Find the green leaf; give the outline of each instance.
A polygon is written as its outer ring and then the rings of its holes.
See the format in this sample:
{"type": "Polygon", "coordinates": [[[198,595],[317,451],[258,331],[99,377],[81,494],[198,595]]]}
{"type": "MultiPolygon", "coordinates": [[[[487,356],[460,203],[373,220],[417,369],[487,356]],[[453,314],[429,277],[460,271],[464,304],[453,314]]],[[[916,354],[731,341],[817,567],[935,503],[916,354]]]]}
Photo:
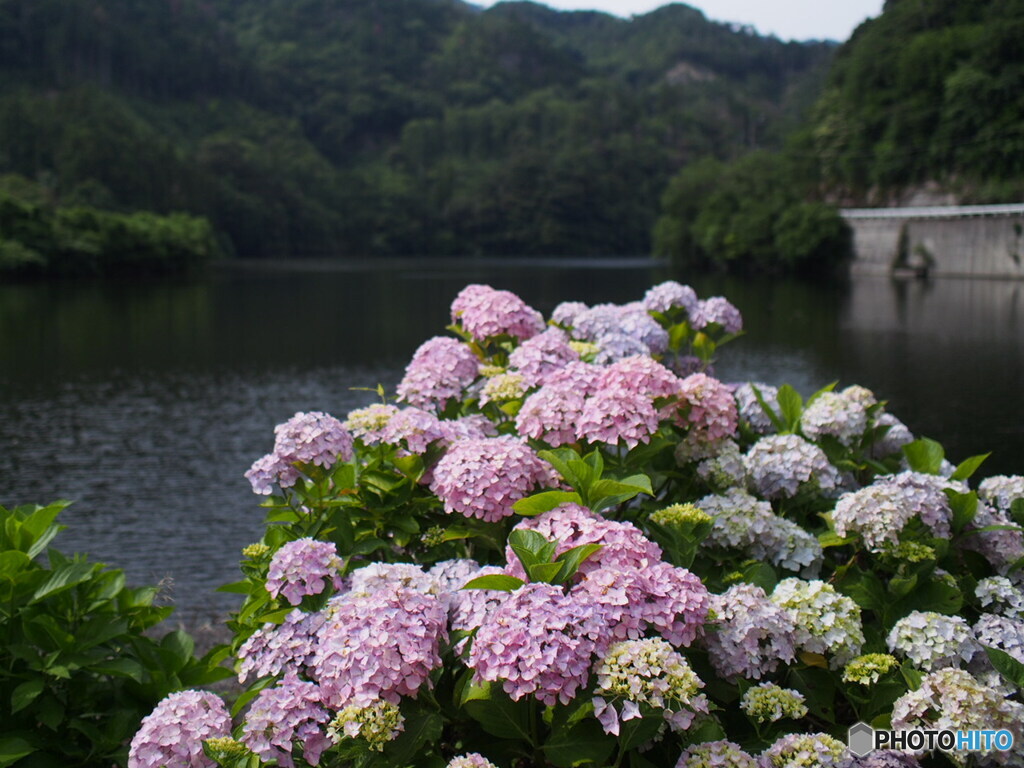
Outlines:
{"type": "Polygon", "coordinates": [[[983,646],[993,666],[1005,679],[1019,689],[1024,691],[1024,665],[1012,656],[1001,649],[988,646],[983,646]]]}
{"type": "Polygon", "coordinates": [[[900,673],[911,690],[917,690],[920,686],[922,682],[923,676],[921,672],[915,668],[908,662],[904,662],[900,668],[900,673]]]}
{"type": "Polygon", "coordinates": [[[827,531],[822,533],[818,537],[819,543],[823,549],[832,547],[843,546],[856,540],[852,537],[841,537],[833,531],[827,531]]]}
{"type": "Polygon", "coordinates": [[[518,514],[525,517],[533,517],[549,511],[562,504],[569,503],[581,504],[581,498],[578,493],[562,491],[546,491],[519,500],[513,504],[513,510],[518,514]]]}
{"type": "Polygon", "coordinates": [[[588,544],[575,547],[559,555],[555,563],[562,564],[553,583],[564,583],[573,577],[582,563],[598,551],[602,549],[602,546],[597,544],[588,544]]]}
{"type": "Polygon", "coordinates": [[[94,672],[105,675],[116,677],[124,677],[129,678],[138,683],[143,683],[145,678],[145,669],[139,662],[128,658],[117,658],[103,661],[90,665],[89,669],[94,672]]]}
{"type": "Polygon", "coordinates": [[[811,714],[830,723],[835,723],[835,717],[834,704],[836,696],[835,684],[829,671],[825,669],[793,667],[790,671],[787,680],[790,687],[794,688],[804,695],[806,699],[806,705],[811,714]]]}
{"type": "Polygon", "coordinates": [[[959,464],[950,479],[955,480],[967,480],[973,475],[980,466],[992,453],[987,453],[980,455],[970,457],[959,464]]]}
{"type": "Polygon", "coordinates": [[[777,399],[786,431],[794,431],[798,425],[803,411],[803,402],[802,398],[799,394],[792,386],[785,384],[778,389],[777,399]]]}
{"type": "Polygon", "coordinates": [[[544,557],[543,553],[549,542],[539,533],[535,531],[518,529],[511,532],[508,538],[508,543],[510,547],[521,562],[524,568],[528,572],[530,567],[535,564],[549,561],[550,557],[544,557]]]}
{"type": "Polygon", "coordinates": [[[649,742],[665,724],[664,716],[654,717],[649,716],[625,721],[620,724],[619,744],[621,749],[625,751],[631,750],[649,742]]]}
{"type": "Polygon", "coordinates": [[[838,587],[842,593],[850,597],[863,609],[875,611],[879,611],[890,601],[883,582],[874,573],[854,571],[852,577],[841,582],[838,587]]]}
{"type": "Polygon", "coordinates": [[[599,723],[592,719],[587,719],[568,727],[555,727],[542,749],[548,761],[559,768],[572,768],[588,764],[605,765],[615,746],[615,740],[605,734],[599,723]]]}
{"type": "Polygon", "coordinates": [[[574,460],[578,461],[580,458],[578,453],[570,448],[557,448],[559,449],[538,451],[538,456],[552,465],[565,480],[575,489],[582,490],[583,486],[581,479],[575,472],[569,463],[574,460]]]}
{"type": "Polygon", "coordinates": [[[194,639],[183,630],[179,629],[166,634],[160,643],[161,649],[174,664],[173,671],[177,672],[182,668],[193,658],[194,648],[194,639]]]}
{"type": "Polygon", "coordinates": [[[894,622],[914,611],[931,611],[947,615],[956,615],[963,604],[963,595],[958,588],[939,579],[934,578],[921,584],[912,592],[905,597],[893,603],[890,597],[888,610],[885,616],[894,622]]]}
{"type": "Polygon", "coordinates": [[[758,562],[752,562],[745,565],[741,570],[745,581],[759,586],[768,593],[772,592],[778,582],[778,578],[774,569],[769,564],[758,562]]]}
{"type": "Polygon", "coordinates": [[[218,586],[215,591],[234,594],[249,594],[252,587],[251,583],[247,580],[242,580],[218,586]]]}
{"type": "Polygon", "coordinates": [[[15,580],[18,574],[25,569],[32,566],[32,562],[30,557],[26,553],[14,550],[9,550],[4,552],[0,552],[0,578],[15,580]]]}
{"type": "Polygon", "coordinates": [[[924,437],[903,446],[902,450],[912,470],[923,473],[935,475],[939,473],[942,462],[945,456],[943,447],[936,441],[924,437]]]}
{"type": "Polygon", "coordinates": [[[620,480],[612,479],[603,479],[593,483],[589,490],[588,499],[590,508],[595,512],[615,506],[636,496],[641,493],[653,495],[650,478],[646,475],[638,474],[620,480]]]}
{"type": "Polygon", "coordinates": [[[535,563],[528,567],[527,571],[530,577],[531,582],[538,582],[553,583],[552,580],[559,574],[562,569],[562,564],[557,562],[541,562],[535,563]]]}
{"type": "Polygon", "coordinates": [[[530,724],[529,702],[525,699],[515,703],[499,688],[488,682],[481,685],[472,682],[463,693],[463,707],[468,714],[481,725],[486,732],[497,737],[521,740],[533,745],[530,724]]]}
{"type": "Polygon", "coordinates": [[[37,678],[21,684],[16,687],[12,693],[11,698],[11,713],[13,714],[23,709],[36,699],[42,691],[44,687],[44,679],[37,678]]]}
{"type": "Polygon", "coordinates": [[[465,584],[461,589],[482,589],[504,591],[515,591],[524,585],[524,581],[515,577],[502,574],[493,574],[474,578],[465,584]]]}
{"type": "Polygon", "coordinates": [[[413,762],[416,755],[427,745],[438,740],[442,735],[444,722],[441,715],[435,712],[425,712],[409,716],[405,719],[404,728],[398,737],[385,745],[384,752],[388,759],[389,766],[404,766],[409,765],[413,762]]]}
{"type": "Polygon", "coordinates": [[[768,404],[760,390],[756,385],[751,384],[751,388],[757,401],[766,415],[778,431],[786,431],[787,425],[783,418],[778,414],[768,404]]]}
{"type": "Polygon", "coordinates": [[[35,603],[45,598],[74,587],[88,580],[99,566],[82,561],[76,561],[62,565],[55,570],[47,581],[36,590],[30,602],[35,603]]]}
{"type": "Polygon", "coordinates": [[[946,488],[945,493],[949,499],[952,512],[952,527],[955,534],[961,533],[967,525],[973,521],[976,515],[978,504],[978,496],[973,492],[962,494],[946,488]]]}
{"type": "Polygon", "coordinates": [[[29,742],[22,738],[9,736],[0,738],[0,768],[11,765],[24,757],[38,751],[29,742]]]}

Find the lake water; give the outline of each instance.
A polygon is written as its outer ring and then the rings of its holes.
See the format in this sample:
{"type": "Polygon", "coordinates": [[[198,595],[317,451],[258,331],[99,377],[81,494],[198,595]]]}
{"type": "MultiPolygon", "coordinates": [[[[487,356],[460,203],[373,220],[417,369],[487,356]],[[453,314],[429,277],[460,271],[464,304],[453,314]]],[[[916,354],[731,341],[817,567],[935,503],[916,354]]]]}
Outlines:
{"type": "Polygon", "coordinates": [[[546,315],[561,300],[624,302],[641,297],[648,286],[670,277],[693,284],[702,296],[725,295],[743,311],[748,334],[722,350],[716,372],[721,379],[791,383],[805,394],[831,381],[868,385],[914,432],[941,440],[954,460],[993,449],[984,473],[1024,473],[1024,282],[975,281],[900,282],[865,277],[843,285],[676,275],[649,261],[484,262],[407,260],[371,264],[225,267],[204,279],[177,283],[32,284],[0,286],[0,505],[74,499],[62,521],[70,527],[55,544],[126,569],[135,584],[172,580],[171,595],[183,613],[231,607],[234,597],[214,594],[215,586],[235,579],[239,549],[260,536],[262,513],[242,473],[273,445],[273,426],[301,410],[324,410],[339,416],[374,399],[357,387],[393,386],[418,343],[444,330],[450,300],[469,281],[514,290],[546,315]]]}

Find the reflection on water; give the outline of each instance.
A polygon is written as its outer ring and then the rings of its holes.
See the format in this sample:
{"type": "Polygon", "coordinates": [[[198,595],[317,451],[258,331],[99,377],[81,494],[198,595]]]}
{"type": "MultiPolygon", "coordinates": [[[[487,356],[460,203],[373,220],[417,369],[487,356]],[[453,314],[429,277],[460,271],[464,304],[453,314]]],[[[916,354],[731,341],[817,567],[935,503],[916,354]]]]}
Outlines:
{"type": "MultiPolygon", "coordinates": [[[[63,519],[70,527],[57,544],[124,567],[138,584],[174,577],[176,600],[185,608],[231,605],[230,597],[212,595],[214,586],[233,579],[239,549],[260,535],[262,514],[241,473],[273,444],[272,426],[300,410],[326,410],[339,416],[373,397],[350,387],[393,386],[410,354],[427,336],[442,332],[451,299],[466,282],[485,282],[515,291],[546,314],[560,300],[629,301],[666,276],[656,265],[618,262],[540,264],[420,261],[328,268],[313,264],[302,270],[234,267],[202,281],[172,284],[17,285],[0,287],[0,502],[6,505],[66,498],[76,500],[63,519]]],[[[1021,284],[990,281],[899,283],[867,278],[844,286],[820,286],[787,281],[743,281],[718,276],[690,279],[702,296],[724,294],[742,309],[749,334],[723,351],[717,372],[725,380],[754,378],[776,384],[789,381],[806,393],[832,380],[869,385],[916,431],[943,441],[954,459],[995,448],[987,473],[1024,471],[1024,396],[1024,325],[1021,321],[1021,284]]]]}

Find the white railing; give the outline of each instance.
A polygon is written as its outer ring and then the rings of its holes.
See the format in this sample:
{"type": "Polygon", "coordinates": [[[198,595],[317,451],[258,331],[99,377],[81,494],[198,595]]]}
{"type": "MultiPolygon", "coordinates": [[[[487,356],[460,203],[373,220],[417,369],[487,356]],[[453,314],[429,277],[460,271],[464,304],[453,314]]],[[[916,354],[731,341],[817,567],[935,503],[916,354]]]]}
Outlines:
{"type": "Polygon", "coordinates": [[[1005,204],[952,206],[906,207],[841,209],[840,213],[843,218],[852,220],[873,219],[909,219],[954,218],[988,216],[1024,215],[1024,203],[1005,204]]]}

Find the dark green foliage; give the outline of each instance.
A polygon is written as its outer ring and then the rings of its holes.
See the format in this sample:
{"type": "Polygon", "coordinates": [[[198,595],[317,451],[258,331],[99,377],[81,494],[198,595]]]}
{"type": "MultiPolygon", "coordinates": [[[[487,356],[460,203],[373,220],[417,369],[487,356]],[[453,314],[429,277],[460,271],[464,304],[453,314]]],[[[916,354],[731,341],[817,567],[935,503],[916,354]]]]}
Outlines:
{"type": "Polygon", "coordinates": [[[655,228],[655,251],[687,266],[715,266],[744,270],[807,272],[827,273],[841,264],[850,254],[849,230],[833,207],[813,200],[813,191],[802,166],[784,153],[757,152],[729,165],[708,161],[689,166],[673,179],[663,199],[663,214],[655,228]]]}
{"type": "MultiPolygon", "coordinates": [[[[0,11],[0,171],[42,181],[54,204],[121,211],[187,212],[208,218],[241,256],[432,254],[614,254],[647,252],[659,197],[672,174],[697,157],[731,158],[753,147],[776,147],[815,91],[833,46],[783,42],[710,21],[688,6],[672,5],[631,21],[593,12],[562,13],[529,3],[505,3],[483,12],[455,0],[3,0],[0,11]]],[[[30,256],[5,246],[2,263],[32,264],[30,256]]]]}
{"type": "MultiPolygon", "coordinates": [[[[208,221],[181,212],[162,216],[147,212],[128,214],[115,213],[86,206],[55,207],[39,201],[46,199],[43,190],[15,177],[3,177],[0,182],[0,274],[106,275],[177,274],[186,272],[222,255],[223,251],[208,221]]],[[[103,195],[103,187],[83,185],[75,193],[81,198],[103,195]]]]}
{"type": "Polygon", "coordinates": [[[1019,180],[1024,169],[1024,104],[1019,97],[1024,85],[1024,2],[984,0],[966,3],[949,0],[889,0],[882,15],[863,24],[838,53],[814,119],[814,145],[828,183],[855,199],[935,179],[969,199],[991,198],[1003,202],[1024,192],[1019,180]]]}
{"type": "Polygon", "coordinates": [[[143,717],[168,693],[185,687],[208,684],[229,674],[214,666],[214,656],[196,660],[191,637],[179,630],[153,640],[152,631],[173,609],[153,606],[157,588],[128,589],[123,572],[88,562],[84,556],[67,557],[47,547],[62,527],[53,522],[67,503],[59,502],[46,507],[24,506],[10,510],[0,507],[0,728],[0,767],[17,762],[19,768],[70,766],[106,766],[126,760],[128,743],[143,717]]]}

